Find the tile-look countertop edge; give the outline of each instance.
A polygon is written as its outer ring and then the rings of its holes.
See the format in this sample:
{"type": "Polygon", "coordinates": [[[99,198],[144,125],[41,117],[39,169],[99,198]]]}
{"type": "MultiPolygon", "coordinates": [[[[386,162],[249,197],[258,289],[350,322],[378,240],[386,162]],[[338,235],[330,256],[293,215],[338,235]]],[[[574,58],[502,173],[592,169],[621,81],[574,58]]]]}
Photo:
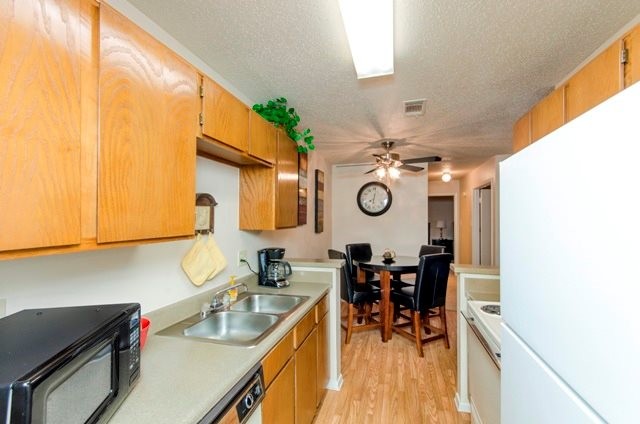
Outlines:
{"type": "Polygon", "coordinates": [[[113,424],[128,423],[196,423],[258,362],[284,337],[330,288],[329,284],[294,282],[289,288],[277,289],[258,286],[254,278],[248,284],[250,292],[303,295],[311,298],[283,321],[274,331],[255,347],[251,348],[228,346],[176,337],[156,335],[155,332],[184,318],[175,318],[187,313],[186,317],[198,312],[201,299],[213,293],[217,288],[177,303],[145,314],[153,319],[162,322],[149,336],[142,354],[141,377],[109,422],[113,424]]]}
{"type": "Polygon", "coordinates": [[[465,264],[459,264],[455,263],[450,265],[450,269],[457,274],[466,273],[473,274],[496,275],[500,275],[500,269],[499,267],[479,265],[465,264]]]}
{"type": "Polygon", "coordinates": [[[344,262],[342,259],[324,259],[302,258],[285,258],[287,262],[289,262],[291,266],[298,267],[328,268],[332,268],[339,269],[344,262]]]}

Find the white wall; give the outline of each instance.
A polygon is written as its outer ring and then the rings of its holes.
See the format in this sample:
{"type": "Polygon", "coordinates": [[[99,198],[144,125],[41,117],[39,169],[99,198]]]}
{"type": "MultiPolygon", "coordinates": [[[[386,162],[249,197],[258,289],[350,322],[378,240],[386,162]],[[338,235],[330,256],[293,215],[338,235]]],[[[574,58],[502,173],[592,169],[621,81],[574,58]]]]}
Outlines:
{"type": "Polygon", "coordinates": [[[428,218],[427,209],[427,201],[428,183],[426,170],[416,174],[403,173],[399,179],[394,181],[390,187],[393,196],[391,208],[384,215],[373,217],[363,214],[358,207],[356,201],[357,192],[364,183],[375,180],[372,174],[364,175],[365,167],[356,166],[352,167],[333,167],[332,195],[333,209],[332,243],[333,248],[344,251],[345,244],[359,242],[370,242],[374,255],[379,254],[386,248],[395,250],[398,255],[415,255],[420,245],[428,240],[427,227],[428,218]]]}
{"type": "MultiPolygon", "coordinates": [[[[0,298],[7,298],[6,312],[11,313],[27,308],[126,302],[140,302],[144,311],[150,311],[226,283],[230,275],[245,275],[249,273],[248,267],[237,268],[236,257],[238,249],[247,249],[252,268],[256,270],[258,249],[274,245],[287,248],[286,257],[324,257],[330,245],[331,222],[330,213],[325,218],[325,231],[321,234],[314,234],[313,217],[313,206],[308,208],[308,224],[293,229],[259,232],[238,231],[238,197],[239,169],[198,157],[196,191],[212,193],[219,205],[215,207],[215,238],[228,261],[228,266],[223,272],[199,288],[192,285],[180,267],[181,260],[192,244],[191,240],[71,254],[31,258],[0,262],[0,298]]],[[[318,153],[310,155],[309,172],[311,176],[318,167],[330,175],[330,171],[318,153]]],[[[309,204],[314,205],[313,184],[309,179],[309,204]]],[[[325,208],[331,208],[330,201],[325,200],[325,208]]],[[[325,190],[330,194],[330,185],[325,190]]]]}

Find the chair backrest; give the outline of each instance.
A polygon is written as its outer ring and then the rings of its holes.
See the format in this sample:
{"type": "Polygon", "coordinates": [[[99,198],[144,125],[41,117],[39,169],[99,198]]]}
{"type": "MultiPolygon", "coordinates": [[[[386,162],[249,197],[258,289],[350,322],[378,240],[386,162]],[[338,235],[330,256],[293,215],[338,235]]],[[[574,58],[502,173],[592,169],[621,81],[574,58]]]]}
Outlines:
{"type": "Polygon", "coordinates": [[[372,249],[370,243],[354,243],[345,245],[346,253],[347,263],[350,269],[350,274],[353,280],[357,275],[357,267],[353,265],[353,260],[370,260],[372,257],[372,249]]]}
{"type": "Polygon", "coordinates": [[[345,262],[341,268],[340,283],[340,294],[341,298],[349,303],[353,303],[353,291],[352,280],[349,271],[348,263],[346,261],[346,256],[345,253],[332,249],[328,249],[328,255],[329,259],[341,259],[345,260],[345,262]]]}
{"type": "Polygon", "coordinates": [[[449,269],[453,256],[448,253],[441,253],[421,256],[416,276],[414,294],[414,301],[417,309],[422,313],[428,309],[445,305],[449,269]]]}
{"type": "Polygon", "coordinates": [[[445,248],[444,246],[432,245],[422,245],[420,248],[418,256],[429,255],[434,254],[443,253],[445,252],[445,248]]]}

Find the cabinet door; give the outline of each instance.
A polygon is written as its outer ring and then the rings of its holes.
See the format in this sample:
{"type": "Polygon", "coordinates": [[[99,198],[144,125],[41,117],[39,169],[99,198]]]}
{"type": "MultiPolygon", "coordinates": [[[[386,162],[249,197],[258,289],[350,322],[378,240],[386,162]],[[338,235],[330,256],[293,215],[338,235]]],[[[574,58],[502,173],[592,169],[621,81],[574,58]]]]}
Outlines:
{"type": "Polygon", "coordinates": [[[622,87],[622,70],[620,61],[621,41],[617,41],[586,65],[567,82],[565,91],[566,95],[566,122],[570,121],[618,92],[622,87]]]}
{"type": "Polygon", "coordinates": [[[103,3],[100,12],[100,131],[98,175],[98,242],[108,242],[192,235],[194,231],[195,167],[195,146],[197,131],[198,100],[196,71],[163,45],[122,16],[103,3]]]}
{"type": "Polygon", "coordinates": [[[329,315],[325,314],[319,323],[317,329],[318,333],[317,354],[317,394],[316,405],[319,406],[325,395],[327,386],[329,379],[329,357],[328,353],[329,347],[329,315]]]}
{"type": "Polygon", "coordinates": [[[248,153],[251,155],[273,164],[275,163],[276,153],[276,129],[273,124],[267,121],[254,111],[250,111],[249,129],[250,127],[248,153]]]}
{"type": "Polygon", "coordinates": [[[531,143],[536,141],[564,124],[564,87],[560,87],[552,92],[538,103],[531,109],[531,143]]]}
{"type": "Polygon", "coordinates": [[[295,398],[294,384],[295,380],[294,375],[294,361],[292,358],[274,380],[265,393],[262,403],[262,424],[293,424],[295,421],[295,406],[294,402],[295,398]]]}
{"type": "Polygon", "coordinates": [[[295,408],[296,424],[310,424],[315,416],[317,401],[317,330],[314,328],[307,338],[301,345],[296,352],[295,357],[295,408]]]}
{"type": "Polygon", "coordinates": [[[520,118],[514,125],[513,130],[513,135],[512,144],[513,154],[521,150],[530,144],[530,113],[528,112],[520,118]]]}
{"type": "Polygon", "coordinates": [[[233,96],[216,83],[207,77],[203,77],[202,85],[203,89],[203,96],[202,109],[203,119],[202,134],[222,142],[239,150],[247,152],[248,148],[249,108],[233,96]]]}
{"type": "Polygon", "coordinates": [[[64,0],[46,3],[46,8],[37,0],[2,2],[0,10],[0,142],[0,251],[77,244],[81,238],[80,216],[81,210],[80,109],[80,0],[64,0]]]}
{"type": "Polygon", "coordinates": [[[640,25],[634,28],[631,32],[624,37],[624,45],[627,50],[628,57],[624,69],[624,85],[627,87],[640,80],[640,25]]]}
{"type": "Polygon", "coordinates": [[[276,214],[276,228],[285,228],[297,226],[298,212],[298,159],[297,146],[283,131],[279,130],[277,141],[277,173],[276,214]]]}

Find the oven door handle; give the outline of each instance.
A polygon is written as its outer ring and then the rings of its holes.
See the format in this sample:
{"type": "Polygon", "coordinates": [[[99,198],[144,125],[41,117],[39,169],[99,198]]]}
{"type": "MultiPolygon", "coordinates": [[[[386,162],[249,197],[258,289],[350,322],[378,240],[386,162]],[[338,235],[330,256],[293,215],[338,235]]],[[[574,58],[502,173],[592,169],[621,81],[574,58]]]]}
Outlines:
{"type": "Polygon", "coordinates": [[[478,328],[475,323],[475,318],[467,316],[464,312],[460,312],[467,322],[467,323],[479,340],[481,344],[489,355],[493,362],[500,371],[501,369],[501,356],[500,352],[493,352],[491,348],[483,335],[478,328]]]}

